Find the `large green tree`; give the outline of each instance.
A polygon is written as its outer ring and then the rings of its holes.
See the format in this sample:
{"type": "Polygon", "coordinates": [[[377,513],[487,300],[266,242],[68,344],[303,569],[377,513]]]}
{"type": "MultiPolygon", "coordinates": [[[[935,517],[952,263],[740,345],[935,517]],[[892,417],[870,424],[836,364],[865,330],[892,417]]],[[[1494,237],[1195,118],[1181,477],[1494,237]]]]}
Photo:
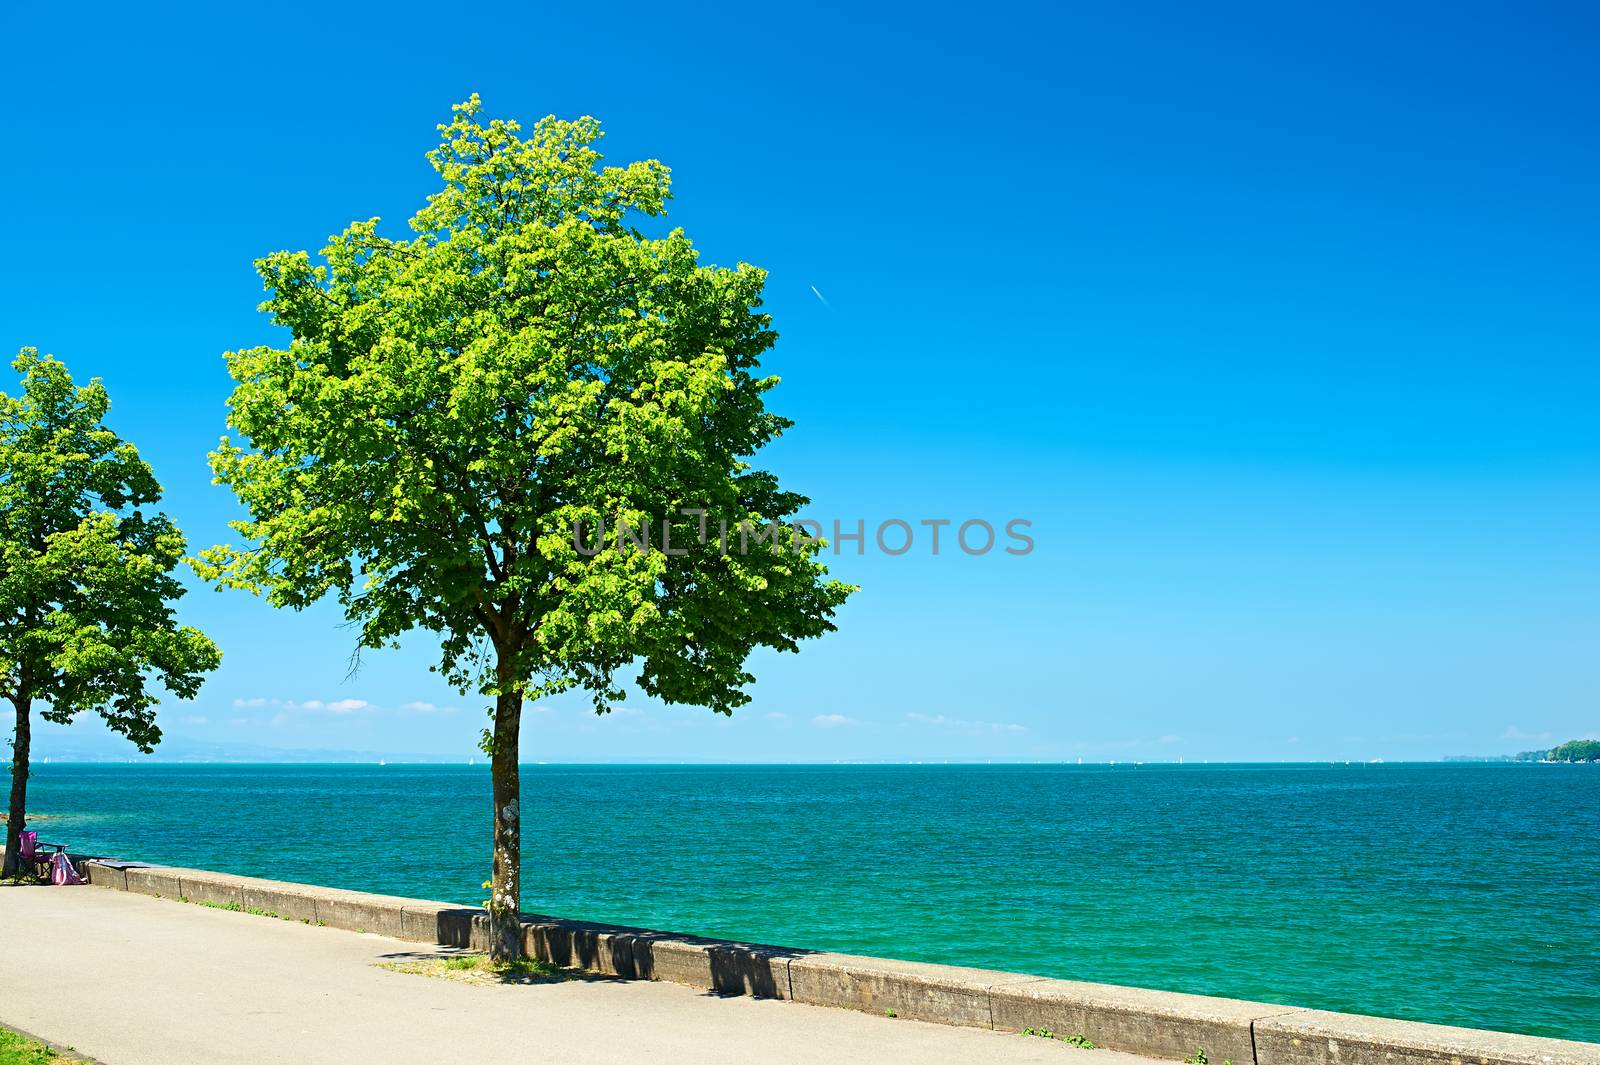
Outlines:
{"type": "Polygon", "coordinates": [[[224,439],[212,467],[248,508],[250,519],[233,525],[250,543],[204,553],[212,577],[296,609],[335,593],[366,647],[381,648],[415,627],[439,634],[442,672],[455,687],[492,698],[492,725],[482,736],[493,777],[492,955],[504,959],[520,953],[520,833],[519,728],[525,701],[579,688],[601,713],[624,697],[625,669],[648,696],[728,713],[748,700],[746,659],[757,646],[788,650],[833,628],[831,617],[853,588],[826,579],[817,544],[785,524],[807,501],[746,460],[791,424],[766,410],[762,399],[777,378],[759,376],[759,359],[776,338],[760,308],[764,271],[703,265],[682,231],[647,238],[634,221],[664,214],[670,172],[656,160],[602,167],[597,121],[544,118],[525,134],[514,121],[480,122],[478,97],[458,106],[429,158],[441,181],[403,239],[380,235],[377,219],[352,224],[313,260],[305,253],[278,252],[257,262],[269,296],[262,308],[293,334],[291,344],[229,353],[231,424],[248,446],[224,439]]]}
{"type": "Polygon", "coordinates": [[[190,698],[220,661],[220,652],[201,632],[175,623],[172,605],[185,591],[172,573],[186,553],[184,536],[167,516],[151,508],[160,501],[161,488],[135,448],[103,425],[110,399],[98,379],[78,388],[61,362],[24,348],[12,365],[23,377],[20,396],[0,392],[0,693],[15,709],[15,724],[4,874],[17,872],[18,834],[24,829],[33,708],[47,721],[65,724],[84,711],[97,711],[109,726],[148,753],[162,737],[154,715],[159,698],[154,679],[180,698],[190,698]]]}

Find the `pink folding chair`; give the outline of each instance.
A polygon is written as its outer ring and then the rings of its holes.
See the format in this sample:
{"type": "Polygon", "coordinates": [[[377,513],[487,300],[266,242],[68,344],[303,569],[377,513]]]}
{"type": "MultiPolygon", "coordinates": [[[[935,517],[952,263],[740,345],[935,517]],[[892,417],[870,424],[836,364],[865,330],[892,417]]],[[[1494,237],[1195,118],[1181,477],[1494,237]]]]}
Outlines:
{"type": "Polygon", "coordinates": [[[24,866],[32,868],[34,875],[42,879],[51,878],[56,856],[60,856],[63,861],[70,865],[65,856],[66,845],[45,843],[38,840],[36,831],[25,830],[19,833],[19,857],[24,866]],[[52,848],[53,853],[46,853],[42,848],[52,848]]]}

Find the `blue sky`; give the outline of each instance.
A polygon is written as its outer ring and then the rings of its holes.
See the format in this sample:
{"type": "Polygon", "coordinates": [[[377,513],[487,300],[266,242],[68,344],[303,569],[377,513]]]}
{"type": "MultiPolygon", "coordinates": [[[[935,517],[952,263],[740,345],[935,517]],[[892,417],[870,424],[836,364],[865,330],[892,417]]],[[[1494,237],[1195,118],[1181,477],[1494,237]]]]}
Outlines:
{"type": "MultiPolygon", "coordinates": [[[[260,315],[252,258],[280,248],[314,249],[353,218],[401,226],[430,189],[433,125],[474,90],[494,116],[598,115],[612,162],[656,156],[674,169],[673,215],[713,262],[764,265],[777,329],[775,406],[799,426],[765,456],[823,520],[1030,519],[1032,554],[843,555],[834,572],[862,586],[832,635],[794,655],[757,657],[755,701],[732,719],[640,701],[607,720],[561,698],[528,715],[526,759],[1388,759],[1514,751],[1599,732],[1600,363],[1597,18],[1589,5],[1348,5],[1319,12],[1272,5],[877,6],[515,5],[465,12],[398,3],[241,8],[11,5],[1,17],[6,254],[0,258],[0,348],[36,345],[111,388],[114,426],[152,460],[194,548],[227,538],[232,499],[210,483],[205,456],[225,428],[223,350],[280,339],[260,315]]],[[[483,721],[481,704],[440,684],[425,639],[349,664],[354,638],[333,609],[280,613],[244,595],[196,588],[182,612],[222,644],[226,661],[195,701],[163,706],[168,753],[381,752],[467,758],[483,721]]],[[[122,756],[132,751],[88,725],[39,731],[38,753],[122,756]]]]}

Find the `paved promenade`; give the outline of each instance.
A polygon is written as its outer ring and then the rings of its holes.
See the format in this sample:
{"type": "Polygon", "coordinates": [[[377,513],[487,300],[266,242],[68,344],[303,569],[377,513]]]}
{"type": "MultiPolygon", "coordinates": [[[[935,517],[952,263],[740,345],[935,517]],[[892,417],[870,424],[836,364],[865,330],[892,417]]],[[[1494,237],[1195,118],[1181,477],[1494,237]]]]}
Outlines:
{"type": "Polygon", "coordinates": [[[381,969],[381,962],[435,953],[419,944],[100,889],[0,886],[0,922],[7,944],[0,952],[0,1021],[113,1065],[362,1065],[544,1063],[609,1065],[635,1062],[674,1065],[885,1062],[923,1065],[1043,1062],[1058,1065],[1145,1065],[1145,1059],[1013,1034],[940,1026],[793,1003],[717,996],[668,983],[584,979],[540,985],[479,987],[381,969]]]}

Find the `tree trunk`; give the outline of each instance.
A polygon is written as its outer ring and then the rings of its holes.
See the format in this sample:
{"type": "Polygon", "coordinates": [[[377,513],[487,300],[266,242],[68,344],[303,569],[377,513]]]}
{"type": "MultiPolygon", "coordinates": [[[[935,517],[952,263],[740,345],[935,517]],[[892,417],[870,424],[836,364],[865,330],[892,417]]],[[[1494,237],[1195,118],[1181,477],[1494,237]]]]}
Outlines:
{"type": "Polygon", "coordinates": [[[25,827],[26,803],[26,790],[29,771],[31,732],[29,717],[30,699],[18,698],[15,703],[16,717],[13,750],[12,776],[2,875],[9,877],[20,875],[20,833],[25,827]]]}
{"type": "Polygon", "coordinates": [[[520,919],[520,846],[521,840],[519,756],[519,735],[523,696],[507,669],[502,666],[496,706],[491,764],[494,811],[493,834],[493,870],[489,903],[490,925],[490,958],[495,962],[511,961],[523,957],[520,919]]]}

